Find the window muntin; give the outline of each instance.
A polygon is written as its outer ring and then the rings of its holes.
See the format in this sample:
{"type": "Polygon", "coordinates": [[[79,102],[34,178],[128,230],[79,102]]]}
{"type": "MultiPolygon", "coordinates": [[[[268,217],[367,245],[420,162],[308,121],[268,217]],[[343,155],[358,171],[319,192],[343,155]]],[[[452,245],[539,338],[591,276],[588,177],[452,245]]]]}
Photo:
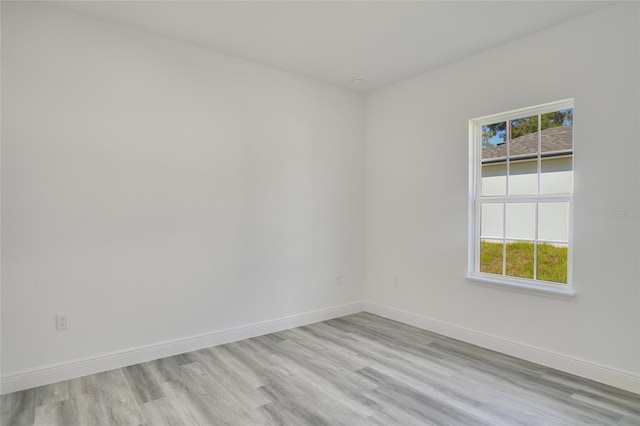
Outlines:
{"type": "Polygon", "coordinates": [[[524,283],[529,286],[571,289],[571,225],[573,178],[573,100],[567,100],[470,121],[470,229],[469,274],[472,278],[485,278],[504,283],[524,283]]]}

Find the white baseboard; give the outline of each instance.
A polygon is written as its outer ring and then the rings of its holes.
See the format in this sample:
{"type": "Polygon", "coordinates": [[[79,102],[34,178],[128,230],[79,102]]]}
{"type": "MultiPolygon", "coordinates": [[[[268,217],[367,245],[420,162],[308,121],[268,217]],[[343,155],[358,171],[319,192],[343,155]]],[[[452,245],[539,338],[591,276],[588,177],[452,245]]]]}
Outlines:
{"type": "Polygon", "coordinates": [[[625,371],[601,365],[593,362],[562,354],[514,341],[494,336],[470,329],[461,327],[413,313],[371,302],[364,301],[364,311],[390,319],[486,348],[589,379],[640,394],[640,375],[625,371]]]}
{"type": "Polygon", "coordinates": [[[13,373],[1,378],[0,383],[1,394],[8,393],[96,373],[174,355],[280,331],[364,311],[496,351],[640,394],[640,375],[601,365],[596,363],[483,333],[387,306],[371,302],[355,302],[343,305],[216,331],[189,337],[129,349],[13,373]]]}
{"type": "Polygon", "coordinates": [[[1,394],[13,392],[118,368],[214,346],[284,330],[356,313],[363,311],[363,302],[355,302],[343,305],[270,320],[259,322],[198,335],[129,349],[41,367],[17,372],[2,377],[0,383],[1,394]]]}

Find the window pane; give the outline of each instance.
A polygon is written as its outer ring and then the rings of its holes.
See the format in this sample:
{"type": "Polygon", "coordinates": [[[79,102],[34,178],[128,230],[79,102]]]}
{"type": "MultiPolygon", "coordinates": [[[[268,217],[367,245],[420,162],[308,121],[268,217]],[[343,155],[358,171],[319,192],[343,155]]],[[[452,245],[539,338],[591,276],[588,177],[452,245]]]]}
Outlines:
{"type": "Polygon", "coordinates": [[[522,242],[508,242],[506,246],[506,275],[510,276],[526,278],[534,278],[534,242],[522,242]]]}
{"type": "Polygon", "coordinates": [[[534,195],[538,193],[537,157],[533,159],[522,161],[510,162],[509,167],[509,191],[510,195],[534,195]]]}
{"type": "Polygon", "coordinates": [[[502,275],[503,271],[503,242],[494,240],[481,240],[480,244],[480,272],[496,274],[502,275]]]}
{"type": "Polygon", "coordinates": [[[506,156],[506,148],[505,144],[506,140],[506,121],[482,126],[482,156],[483,160],[488,159],[501,158],[506,156]]]}
{"type": "Polygon", "coordinates": [[[534,240],[535,236],[535,203],[512,203],[506,205],[506,238],[534,240]]]}
{"type": "Polygon", "coordinates": [[[572,126],[573,122],[573,108],[565,109],[546,113],[541,115],[541,129],[543,130],[563,126],[568,127],[572,126]]]}
{"type": "Polygon", "coordinates": [[[481,220],[481,237],[503,238],[503,223],[504,219],[503,214],[503,203],[486,203],[482,205],[481,220]]]}
{"type": "Polygon", "coordinates": [[[541,136],[541,194],[560,193],[571,193],[573,189],[573,166],[572,162],[573,152],[573,109],[565,109],[541,115],[541,125],[542,129],[541,136]]]}
{"type": "Polygon", "coordinates": [[[482,126],[482,173],[481,192],[483,196],[506,195],[506,122],[501,122],[493,124],[482,126]]]}
{"type": "Polygon", "coordinates": [[[573,156],[564,156],[562,157],[544,157],[541,161],[541,194],[569,193],[573,192],[573,156]]]}
{"type": "Polygon", "coordinates": [[[503,163],[483,165],[482,168],[482,181],[481,183],[483,196],[501,196],[506,195],[506,177],[507,171],[506,164],[503,160],[503,163]]]}
{"type": "Polygon", "coordinates": [[[561,242],[568,242],[569,202],[548,202],[546,203],[539,203],[538,212],[538,239],[561,242]]]}
{"type": "Polygon", "coordinates": [[[558,244],[538,243],[538,262],[537,279],[559,283],[567,283],[567,271],[568,265],[567,261],[568,257],[568,246],[565,244],[558,244]]]}
{"type": "MultiPolygon", "coordinates": [[[[531,115],[533,116],[524,117],[516,119],[510,121],[510,140],[514,140],[527,135],[537,133],[538,129],[538,115],[531,115]]],[[[532,151],[537,153],[537,150],[532,151]]]]}
{"type": "Polygon", "coordinates": [[[525,157],[536,157],[538,150],[538,115],[520,118],[510,121],[509,155],[510,158],[527,156],[525,157]]]}

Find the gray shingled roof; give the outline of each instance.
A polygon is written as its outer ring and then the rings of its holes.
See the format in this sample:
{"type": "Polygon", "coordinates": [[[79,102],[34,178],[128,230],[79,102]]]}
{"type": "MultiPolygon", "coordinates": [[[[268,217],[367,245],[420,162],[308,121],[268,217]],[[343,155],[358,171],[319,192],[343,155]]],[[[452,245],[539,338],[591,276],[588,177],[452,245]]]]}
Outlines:
{"type": "MultiPolygon", "coordinates": [[[[572,126],[562,126],[541,130],[542,139],[541,141],[542,149],[543,158],[547,152],[572,152],[573,146],[573,130],[572,126]]],[[[538,144],[538,132],[534,132],[511,140],[509,143],[509,157],[531,154],[529,155],[536,156],[538,144]]],[[[482,156],[483,162],[496,162],[498,159],[506,157],[506,143],[504,144],[482,150],[482,156]]]]}

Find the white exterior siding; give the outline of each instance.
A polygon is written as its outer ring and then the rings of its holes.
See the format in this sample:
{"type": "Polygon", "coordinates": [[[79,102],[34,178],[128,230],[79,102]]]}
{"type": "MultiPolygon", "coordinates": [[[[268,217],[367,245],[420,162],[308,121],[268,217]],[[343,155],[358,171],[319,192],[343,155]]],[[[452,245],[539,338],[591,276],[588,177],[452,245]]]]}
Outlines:
{"type": "MultiPolygon", "coordinates": [[[[541,165],[541,192],[546,194],[571,192],[573,184],[572,157],[544,158],[541,165]]],[[[556,203],[540,203],[539,212],[539,239],[551,241],[568,241],[568,203],[564,202],[556,203]]],[[[509,183],[510,194],[523,195],[537,194],[537,160],[510,162],[509,183]]],[[[507,210],[507,238],[532,238],[535,232],[534,225],[534,205],[530,203],[517,206],[510,206],[507,210]]],[[[482,189],[483,195],[505,195],[506,189],[506,163],[484,165],[482,169],[482,189]]],[[[495,205],[485,205],[482,215],[481,234],[483,238],[503,238],[502,204],[495,205]]]]}

